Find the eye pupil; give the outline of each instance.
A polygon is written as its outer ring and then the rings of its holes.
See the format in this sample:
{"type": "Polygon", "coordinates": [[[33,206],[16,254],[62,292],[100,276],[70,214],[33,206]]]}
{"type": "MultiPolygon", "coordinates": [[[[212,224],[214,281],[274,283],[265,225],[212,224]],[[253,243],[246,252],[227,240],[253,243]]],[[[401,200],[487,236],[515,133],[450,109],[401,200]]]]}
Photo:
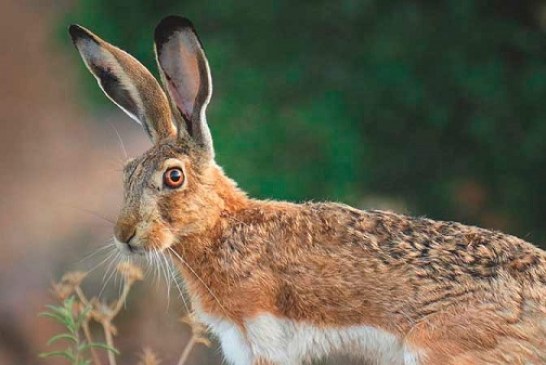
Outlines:
{"type": "Polygon", "coordinates": [[[174,170],[170,172],[170,177],[173,182],[177,182],[181,179],[181,175],[179,171],[178,170],[174,170]]]}

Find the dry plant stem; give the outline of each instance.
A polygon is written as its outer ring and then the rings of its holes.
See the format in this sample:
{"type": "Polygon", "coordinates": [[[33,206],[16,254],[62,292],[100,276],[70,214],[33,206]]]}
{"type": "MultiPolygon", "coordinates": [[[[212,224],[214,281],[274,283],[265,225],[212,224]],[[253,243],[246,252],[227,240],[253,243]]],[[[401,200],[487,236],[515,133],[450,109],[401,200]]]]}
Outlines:
{"type": "MultiPolygon", "coordinates": [[[[88,343],[93,343],[92,335],[89,329],[89,316],[82,324],[82,328],[85,336],[88,343]]],[[[89,302],[85,296],[83,292],[78,285],[75,289],[76,294],[77,294],[80,301],[86,306],[90,306],[89,302]]],[[[95,349],[90,347],[90,351],[94,365],[102,365],[102,364],[95,349]]]]}
{"type": "Polygon", "coordinates": [[[196,343],[196,336],[194,335],[193,334],[190,340],[187,344],[179,360],[177,365],[183,365],[186,363],[187,359],[193,348],[196,343]]]}
{"type": "Polygon", "coordinates": [[[127,298],[128,295],[132,284],[132,282],[125,281],[122,293],[121,295],[115,303],[112,308],[112,312],[109,319],[113,319],[120,311],[127,298]]]}
{"type": "MultiPolygon", "coordinates": [[[[111,333],[109,329],[109,320],[105,320],[101,322],[101,323],[103,327],[105,339],[108,346],[112,348],[114,348],[113,338],[111,333]]],[[[116,362],[115,355],[112,351],[108,351],[108,355],[109,365],[116,365],[116,362]]]]}
{"type": "MultiPolygon", "coordinates": [[[[111,313],[103,320],[101,322],[104,332],[105,338],[107,345],[113,348],[114,346],[113,338],[112,334],[110,330],[110,324],[113,319],[120,311],[127,298],[130,289],[133,282],[131,281],[125,281],[122,293],[120,297],[116,301],[113,305],[111,313]]],[[[108,355],[109,365],[116,365],[115,354],[109,350],[108,355]]]]}
{"type": "MultiPolygon", "coordinates": [[[[86,319],[82,324],[83,331],[85,335],[86,339],[88,343],[93,343],[92,337],[89,328],[88,323],[88,319],[86,319]]],[[[95,349],[94,348],[90,348],[90,352],[93,360],[93,364],[98,365],[102,365],[102,364],[99,358],[95,349]]]]}
{"type": "MultiPolygon", "coordinates": [[[[66,273],[59,283],[52,283],[52,292],[62,301],[66,303],[70,295],[76,294],[77,300],[72,297],[71,301],[76,303],[80,316],[85,310],[87,315],[81,319],[80,333],[78,330],[76,345],[79,346],[81,333],[85,336],[85,341],[90,347],[83,347],[92,356],[92,365],[102,365],[99,353],[94,347],[104,345],[104,343],[96,343],[93,338],[90,327],[92,321],[96,322],[103,327],[105,347],[107,351],[109,365],[116,365],[115,349],[113,338],[116,334],[116,329],[112,324],[114,319],[123,308],[131,288],[134,283],[143,279],[142,271],[137,267],[128,262],[118,264],[117,270],[124,277],[124,283],[122,292],[118,298],[109,304],[102,301],[94,297],[89,301],[80,286],[87,273],[78,271],[66,273]]],[[[74,353],[76,363],[80,363],[79,352],[74,353]]],[[[53,356],[59,354],[59,352],[44,353],[44,356],[53,356]]]]}
{"type": "Polygon", "coordinates": [[[90,304],[85,295],[79,286],[78,285],[75,289],[75,291],[78,296],[78,297],[82,303],[86,306],[90,306],[90,304]]]}

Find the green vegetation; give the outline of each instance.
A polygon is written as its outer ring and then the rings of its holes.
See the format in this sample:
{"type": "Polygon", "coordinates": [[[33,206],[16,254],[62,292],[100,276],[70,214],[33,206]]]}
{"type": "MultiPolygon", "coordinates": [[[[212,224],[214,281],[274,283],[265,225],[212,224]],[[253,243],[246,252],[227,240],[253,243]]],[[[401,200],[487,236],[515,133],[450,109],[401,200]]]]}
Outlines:
{"type": "Polygon", "coordinates": [[[40,314],[43,316],[48,317],[53,319],[65,327],[66,332],[53,336],[46,345],[50,346],[60,341],[68,342],[68,347],[63,350],[59,350],[41,353],[39,357],[50,357],[57,356],[65,358],[71,365],[90,365],[91,361],[87,355],[91,355],[90,350],[94,348],[101,348],[119,355],[119,353],[116,349],[104,343],[94,342],[87,342],[82,339],[83,328],[82,327],[88,316],[91,310],[91,306],[75,309],[75,296],[65,299],[61,306],[47,305],[49,310],[40,314]],[[74,314],[75,310],[77,310],[77,314],[74,314]]]}
{"type": "MultiPolygon", "coordinates": [[[[108,365],[117,365],[116,355],[120,354],[115,346],[114,341],[117,331],[114,321],[121,311],[134,284],[144,279],[144,275],[139,266],[126,262],[122,262],[117,265],[115,271],[123,278],[123,286],[118,297],[114,301],[107,303],[96,296],[89,298],[84,292],[81,285],[88,273],[76,271],[64,274],[60,281],[52,284],[52,292],[61,305],[47,305],[48,311],[40,313],[41,316],[53,319],[64,327],[63,332],[50,338],[46,345],[58,347],[53,351],[44,352],[39,355],[41,358],[56,357],[64,358],[70,365],[102,365],[101,354],[96,350],[103,350],[107,353],[108,365]],[[93,327],[99,327],[103,333],[102,340],[96,341],[93,327]],[[66,344],[66,348],[58,348],[60,344],[66,344]]],[[[196,345],[201,344],[210,347],[211,343],[206,337],[206,327],[197,321],[193,313],[186,313],[179,320],[191,328],[192,335],[187,341],[178,360],[177,365],[186,365],[190,354],[196,345]]],[[[154,352],[148,348],[144,347],[140,356],[139,365],[159,365],[160,361],[154,352]]],[[[155,275],[159,275],[161,269],[158,268],[155,275]]]]}
{"type": "MultiPolygon", "coordinates": [[[[394,196],[404,200],[414,214],[422,214],[439,219],[460,220],[489,227],[498,227],[536,242],[546,237],[543,221],[546,216],[546,45],[544,3],[529,0],[476,1],[472,0],[416,1],[353,0],[300,2],[256,0],[248,3],[232,0],[218,1],[81,0],[65,21],[82,23],[115,44],[129,51],[155,72],[151,43],[154,25],[167,14],[182,14],[193,20],[206,47],[212,68],[215,90],[208,117],[214,135],[219,163],[248,191],[255,196],[299,200],[341,200],[358,206],[368,196],[394,196]]],[[[97,94],[93,79],[85,74],[86,91],[97,94]]],[[[70,44],[63,28],[63,43],[70,44]]],[[[100,106],[109,105],[101,95],[100,106]]]]}

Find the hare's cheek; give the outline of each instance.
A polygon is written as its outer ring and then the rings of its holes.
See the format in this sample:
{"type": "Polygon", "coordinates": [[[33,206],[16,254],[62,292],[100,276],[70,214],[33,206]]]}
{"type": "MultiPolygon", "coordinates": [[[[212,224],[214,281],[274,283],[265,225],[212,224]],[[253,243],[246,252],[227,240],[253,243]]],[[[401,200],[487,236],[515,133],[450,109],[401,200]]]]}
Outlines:
{"type": "Polygon", "coordinates": [[[195,221],[199,216],[197,208],[193,209],[191,203],[185,198],[172,197],[171,199],[166,199],[158,203],[158,213],[162,222],[173,230],[177,230],[182,226],[195,221]]]}
{"type": "Polygon", "coordinates": [[[174,205],[175,204],[167,199],[162,199],[162,200],[158,202],[158,211],[162,221],[168,224],[172,224],[177,221],[176,220],[176,212],[178,211],[174,205]]]}
{"type": "Polygon", "coordinates": [[[174,241],[174,236],[170,229],[163,224],[155,222],[148,226],[143,238],[149,248],[160,250],[166,249],[172,245],[174,241]]]}
{"type": "Polygon", "coordinates": [[[186,195],[181,192],[170,192],[169,194],[158,197],[157,202],[157,211],[162,221],[169,225],[171,225],[179,221],[185,210],[187,204],[188,198],[186,195]]]}

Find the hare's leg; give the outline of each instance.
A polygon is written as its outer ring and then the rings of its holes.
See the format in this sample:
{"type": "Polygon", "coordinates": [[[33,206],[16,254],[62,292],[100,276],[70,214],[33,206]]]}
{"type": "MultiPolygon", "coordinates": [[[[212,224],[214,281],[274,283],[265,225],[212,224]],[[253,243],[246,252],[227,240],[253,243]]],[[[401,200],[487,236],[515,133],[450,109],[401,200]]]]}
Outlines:
{"type": "Polygon", "coordinates": [[[252,365],[281,365],[262,358],[258,358],[260,359],[255,359],[252,363],[252,365]]]}
{"type": "Polygon", "coordinates": [[[224,356],[228,364],[235,365],[253,365],[255,364],[249,344],[236,326],[227,326],[216,333],[219,339],[224,356]]]}

